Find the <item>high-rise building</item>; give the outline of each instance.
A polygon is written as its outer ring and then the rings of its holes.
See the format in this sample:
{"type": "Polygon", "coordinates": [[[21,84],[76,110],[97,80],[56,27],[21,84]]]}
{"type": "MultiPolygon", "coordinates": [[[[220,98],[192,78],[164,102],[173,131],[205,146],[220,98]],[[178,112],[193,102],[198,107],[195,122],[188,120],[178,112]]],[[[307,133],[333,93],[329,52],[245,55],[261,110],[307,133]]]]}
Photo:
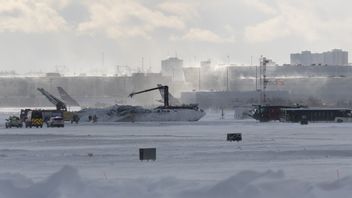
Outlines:
{"type": "Polygon", "coordinates": [[[348,65],[348,53],[349,52],[338,49],[334,49],[331,51],[320,53],[312,53],[309,51],[302,51],[301,53],[297,53],[293,54],[290,55],[291,65],[303,65],[307,66],[312,65],[327,65],[344,66],[348,65]]]}
{"type": "Polygon", "coordinates": [[[204,60],[206,61],[201,61],[200,64],[201,68],[206,70],[210,70],[211,66],[211,60],[204,60]]]}
{"type": "Polygon", "coordinates": [[[172,80],[175,81],[184,81],[183,64],[183,60],[176,57],[171,57],[169,58],[161,61],[161,72],[163,76],[167,76],[172,77],[172,80]]]}

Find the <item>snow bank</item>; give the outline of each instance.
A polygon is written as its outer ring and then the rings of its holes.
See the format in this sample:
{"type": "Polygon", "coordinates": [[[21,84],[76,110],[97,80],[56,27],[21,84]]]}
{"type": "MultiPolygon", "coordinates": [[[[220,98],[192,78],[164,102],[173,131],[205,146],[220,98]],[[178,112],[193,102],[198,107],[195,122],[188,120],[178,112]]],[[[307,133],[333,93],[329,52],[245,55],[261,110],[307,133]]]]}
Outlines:
{"type": "Polygon", "coordinates": [[[275,172],[269,171],[262,173],[251,171],[244,171],[224,181],[222,181],[212,186],[201,189],[197,189],[189,192],[184,192],[181,197],[192,198],[228,198],[232,197],[241,198],[324,198],[333,197],[337,198],[347,197],[352,191],[352,178],[346,178],[330,183],[323,183],[317,184],[295,180],[285,179],[283,172],[275,172]]]}
{"type": "Polygon", "coordinates": [[[329,198],[327,197],[342,198],[349,197],[352,192],[352,178],[348,177],[329,183],[320,183],[316,184],[302,181],[285,179],[284,173],[279,171],[275,172],[269,171],[261,173],[252,171],[243,171],[228,179],[206,186],[180,180],[173,178],[167,178],[158,180],[158,181],[145,179],[132,181],[106,182],[94,182],[82,179],[75,168],[67,166],[40,182],[34,182],[24,176],[7,174],[0,175],[0,197],[3,198],[111,198],[127,198],[160,198],[164,197],[171,198],[231,198],[297,198],[329,198]]]}

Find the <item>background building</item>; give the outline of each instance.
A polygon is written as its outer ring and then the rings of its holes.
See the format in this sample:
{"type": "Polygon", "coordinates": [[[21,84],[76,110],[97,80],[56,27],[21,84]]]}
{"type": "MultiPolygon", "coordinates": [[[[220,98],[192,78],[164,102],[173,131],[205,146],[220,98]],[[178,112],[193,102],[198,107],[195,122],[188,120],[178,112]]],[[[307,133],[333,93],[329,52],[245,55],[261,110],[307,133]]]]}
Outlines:
{"type": "Polygon", "coordinates": [[[334,49],[334,50],[326,52],[320,53],[312,53],[309,51],[302,51],[301,53],[297,53],[293,54],[290,55],[291,65],[303,65],[307,66],[312,65],[329,65],[344,66],[348,65],[348,53],[349,52],[338,49],[334,49]]]}
{"type": "Polygon", "coordinates": [[[183,60],[176,57],[171,57],[169,58],[161,61],[161,72],[163,76],[167,76],[172,78],[173,81],[184,81],[183,64],[183,60]]]}

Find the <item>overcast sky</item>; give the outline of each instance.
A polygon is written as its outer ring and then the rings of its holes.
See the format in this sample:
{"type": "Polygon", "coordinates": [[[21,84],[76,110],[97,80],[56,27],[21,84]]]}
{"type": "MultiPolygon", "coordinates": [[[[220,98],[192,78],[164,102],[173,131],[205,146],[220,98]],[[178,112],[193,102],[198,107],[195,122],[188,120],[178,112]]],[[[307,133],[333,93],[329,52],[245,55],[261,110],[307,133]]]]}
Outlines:
{"type": "Polygon", "coordinates": [[[352,21],[351,2],[347,0],[176,0],[70,0],[0,0],[0,70],[15,70],[19,72],[38,71],[66,71],[72,73],[90,72],[111,73],[115,71],[114,66],[119,65],[129,65],[134,68],[141,67],[144,56],[144,70],[151,66],[153,71],[160,71],[160,60],[170,56],[177,56],[185,60],[186,66],[198,65],[199,60],[210,59],[217,63],[249,64],[253,55],[253,62],[257,62],[259,55],[265,55],[280,64],[289,62],[289,53],[307,50],[317,52],[340,48],[350,51],[352,44],[352,21]]]}

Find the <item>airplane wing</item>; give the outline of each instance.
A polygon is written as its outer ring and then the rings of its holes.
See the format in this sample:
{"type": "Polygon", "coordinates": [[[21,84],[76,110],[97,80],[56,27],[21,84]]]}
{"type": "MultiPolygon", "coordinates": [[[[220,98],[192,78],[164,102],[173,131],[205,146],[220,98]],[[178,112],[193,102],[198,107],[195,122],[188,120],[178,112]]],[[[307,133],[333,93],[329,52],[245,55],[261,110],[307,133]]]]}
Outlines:
{"type": "Polygon", "coordinates": [[[57,87],[59,93],[61,98],[70,106],[80,106],[78,102],[74,99],[61,87],[57,87]]]}
{"type": "MultiPolygon", "coordinates": [[[[170,105],[181,105],[181,101],[180,103],[179,99],[175,98],[172,94],[169,93],[169,101],[170,105]]],[[[163,101],[164,95],[164,91],[163,89],[159,89],[161,96],[162,99],[158,101],[162,103],[165,101],[163,101]]],[[[158,88],[159,87],[163,86],[161,84],[157,84],[158,88]]]]}

